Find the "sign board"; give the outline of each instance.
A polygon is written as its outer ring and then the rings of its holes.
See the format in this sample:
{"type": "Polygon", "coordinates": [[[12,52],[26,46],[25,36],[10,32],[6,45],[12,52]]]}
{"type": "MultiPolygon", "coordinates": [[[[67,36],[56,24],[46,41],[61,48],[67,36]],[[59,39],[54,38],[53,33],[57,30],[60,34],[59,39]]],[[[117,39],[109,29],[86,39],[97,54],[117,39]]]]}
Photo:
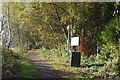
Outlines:
{"type": "Polygon", "coordinates": [[[71,39],[71,46],[79,46],[79,37],[74,37],[72,38],[71,39]]]}
{"type": "Polygon", "coordinates": [[[67,27],[67,30],[69,30],[69,24],[67,27]]]}

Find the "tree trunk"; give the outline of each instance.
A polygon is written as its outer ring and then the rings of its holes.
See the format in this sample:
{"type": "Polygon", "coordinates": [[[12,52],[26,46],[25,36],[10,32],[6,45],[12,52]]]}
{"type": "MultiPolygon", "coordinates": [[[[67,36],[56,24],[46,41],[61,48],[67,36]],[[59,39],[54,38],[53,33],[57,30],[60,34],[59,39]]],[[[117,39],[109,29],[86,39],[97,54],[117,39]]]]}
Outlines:
{"type": "Polygon", "coordinates": [[[10,22],[10,18],[9,7],[9,3],[6,3],[7,13],[7,22],[8,34],[8,40],[6,46],[6,48],[9,48],[11,43],[11,33],[10,22]]]}

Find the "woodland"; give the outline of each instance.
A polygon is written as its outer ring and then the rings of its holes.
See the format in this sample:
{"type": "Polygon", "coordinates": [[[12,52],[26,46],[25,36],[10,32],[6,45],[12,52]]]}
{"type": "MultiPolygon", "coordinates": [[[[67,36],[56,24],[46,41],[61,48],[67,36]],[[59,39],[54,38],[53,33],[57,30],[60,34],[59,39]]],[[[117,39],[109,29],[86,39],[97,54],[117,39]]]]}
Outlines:
{"type": "Polygon", "coordinates": [[[35,78],[38,71],[36,67],[30,63],[26,58],[27,55],[29,55],[29,52],[37,52],[39,55],[39,57],[51,64],[54,69],[65,72],[75,73],[61,78],[80,79],[100,79],[107,80],[105,79],[115,80],[120,79],[120,2],[2,2],[2,11],[0,20],[1,24],[0,29],[0,39],[1,43],[0,46],[0,50],[2,61],[2,77],[5,78],[35,78]],[[72,51],[70,45],[71,37],[76,37],[76,36],[80,37],[80,55],[81,53],[80,67],[70,67],[70,63],[72,51]],[[70,37],[69,42],[69,52],[67,49],[67,45],[68,36],[70,37]],[[67,28],[68,24],[70,27],[70,32],[69,34],[67,28]]]}

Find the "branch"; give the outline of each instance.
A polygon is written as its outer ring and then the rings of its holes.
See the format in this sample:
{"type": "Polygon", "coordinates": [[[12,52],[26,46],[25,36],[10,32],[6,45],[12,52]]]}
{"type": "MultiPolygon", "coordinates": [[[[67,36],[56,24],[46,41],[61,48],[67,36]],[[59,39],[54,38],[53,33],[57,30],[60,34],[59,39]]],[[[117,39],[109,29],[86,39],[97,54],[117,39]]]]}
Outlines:
{"type": "Polygon", "coordinates": [[[66,15],[69,15],[70,17],[70,15],[65,9],[58,5],[53,2],[52,4],[57,7],[61,9],[66,13],[68,14],[66,15]]]}
{"type": "MultiPolygon", "coordinates": [[[[57,8],[55,7],[55,9],[57,16],[58,21],[61,26],[64,33],[66,40],[67,38],[67,33],[65,28],[64,28],[60,18],[60,16],[57,8]]],[[[55,4],[53,2],[53,6],[55,6],[55,4]]]]}
{"type": "Polygon", "coordinates": [[[4,23],[2,21],[2,27],[7,23],[7,19],[4,23]]]}

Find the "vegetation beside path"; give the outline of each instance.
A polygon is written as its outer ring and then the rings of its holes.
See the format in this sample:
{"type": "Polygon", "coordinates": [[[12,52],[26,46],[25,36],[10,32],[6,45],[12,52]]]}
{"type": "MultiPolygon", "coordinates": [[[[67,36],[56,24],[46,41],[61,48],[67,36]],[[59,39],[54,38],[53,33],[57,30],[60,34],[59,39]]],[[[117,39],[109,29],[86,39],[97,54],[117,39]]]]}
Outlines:
{"type": "Polygon", "coordinates": [[[37,71],[35,67],[26,61],[22,61],[18,63],[19,67],[20,67],[16,76],[16,78],[35,78],[36,76],[37,71]]]}
{"type": "Polygon", "coordinates": [[[70,66],[71,62],[70,64],[71,58],[71,53],[67,53],[64,49],[64,46],[63,48],[55,49],[47,50],[49,49],[42,48],[37,50],[37,52],[41,53],[40,56],[42,58],[48,61],[54,68],[56,70],[67,72],[71,73],[71,72],[75,74],[73,76],[73,74],[69,76],[65,76],[68,77],[69,77],[73,78],[71,77],[78,79],[87,79],[85,78],[94,79],[98,78],[101,79],[108,79],[119,80],[119,76],[117,74],[116,67],[114,66],[117,66],[116,63],[112,57],[109,59],[108,60],[106,56],[105,55],[105,54],[92,55],[88,58],[87,58],[83,56],[81,58],[81,62],[80,67],[72,67],[70,66]]]}
{"type": "Polygon", "coordinates": [[[3,56],[2,60],[3,58],[3,63],[2,68],[4,72],[2,72],[2,78],[34,78],[37,76],[35,76],[37,71],[36,68],[27,61],[26,58],[25,59],[27,53],[25,53],[19,49],[17,48],[10,49],[2,48],[1,47],[0,51],[1,52],[3,56]]]}

